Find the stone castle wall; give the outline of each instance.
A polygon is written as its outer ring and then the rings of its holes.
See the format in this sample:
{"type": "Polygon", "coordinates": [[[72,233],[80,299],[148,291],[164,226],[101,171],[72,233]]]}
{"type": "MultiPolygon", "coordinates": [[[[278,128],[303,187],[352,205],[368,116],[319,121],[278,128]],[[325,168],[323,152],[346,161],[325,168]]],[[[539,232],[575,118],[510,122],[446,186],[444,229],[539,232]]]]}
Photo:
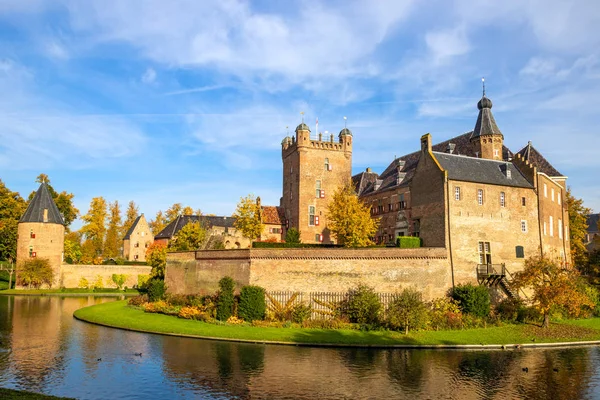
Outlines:
{"type": "Polygon", "coordinates": [[[79,287],[81,280],[84,279],[88,281],[89,285],[92,285],[100,279],[104,288],[117,288],[112,279],[112,274],[123,274],[127,276],[124,286],[131,288],[138,285],[138,275],[149,275],[151,270],[151,266],[125,265],[80,265],[62,264],[55,280],[55,287],[59,287],[74,288],[79,287]]]}
{"type": "Polygon", "coordinates": [[[180,253],[172,253],[168,255],[165,281],[169,292],[180,294],[208,294],[216,292],[218,288],[218,281],[224,276],[231,276],[236,282],[239,288],[244,285],[258,285],[269,291],[325,292],[343,292],[361,283],[369,285],[379,292],[396,292],[410,286],[416,287],[428,299],[443,296],[451,285],[451,271],[446,248],[429,248],[407,249],[392,248],[362,249],[309,249],[252,249],[221,251],[204,251],[180,253]]]}

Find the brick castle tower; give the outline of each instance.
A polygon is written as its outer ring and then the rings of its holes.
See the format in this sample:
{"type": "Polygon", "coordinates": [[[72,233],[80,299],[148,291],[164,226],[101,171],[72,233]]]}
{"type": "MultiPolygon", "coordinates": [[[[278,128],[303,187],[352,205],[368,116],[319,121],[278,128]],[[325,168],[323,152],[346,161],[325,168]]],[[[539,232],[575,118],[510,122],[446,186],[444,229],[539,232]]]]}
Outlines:
{"type": "Polygon", "coordinates": [[[286,227],[291,228],[297,228],[301,233],[301,239],[303,243],[335,243],[327,226],[327,207],[334,192],[341,186],[350,182],[351,176],[352,154],[352,132],[346,128],[342,129],[338,136],[338,140],[334,140],[334,134],[324,138],[320,132],[317,138],[310,138],[310,128],[303,121],[295,130],[295,137],[287,137],[282,140],[283,180],[283,196],[280,204],[285,209],[286,227]]]}
{"type": "Polygon", "coordinates": [[[63,219],[50,193],[46,183],[41,183],[39,188],[24,214],[19,221],[18,226],[17,253],[17,265],[32,258],[44,258],[48,259],[55,274],[55,282],[59,278],[57,275],[60,270],[64,246],[64,238],[65,228],[63,219]]]}

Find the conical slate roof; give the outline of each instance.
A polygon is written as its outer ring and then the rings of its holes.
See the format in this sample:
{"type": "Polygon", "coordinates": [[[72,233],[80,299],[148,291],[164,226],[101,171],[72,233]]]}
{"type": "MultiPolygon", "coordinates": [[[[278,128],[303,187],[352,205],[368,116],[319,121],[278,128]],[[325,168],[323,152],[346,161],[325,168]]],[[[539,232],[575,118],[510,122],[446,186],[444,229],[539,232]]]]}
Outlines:
{"type": "Polygon", "coordinates": [[[486,135],[499,135],[503,136],[497,125],[493,115],[491,111],[492,105],[492,101],[485,96],[485,93],[481,100],[477,104],[479,111],[477,122],[472,134],[471,139],[486,135]]]}
{"type": "Polygon", "coordinates": [[[19,221],[19,223],[51,223],[64,225],[63,219],[50,193],[46,183],[41,183],[39,188],[28,206],[28,208],[19,221]],[[47,209],[47,220],[44,220],[44,210],[47,209]]]}

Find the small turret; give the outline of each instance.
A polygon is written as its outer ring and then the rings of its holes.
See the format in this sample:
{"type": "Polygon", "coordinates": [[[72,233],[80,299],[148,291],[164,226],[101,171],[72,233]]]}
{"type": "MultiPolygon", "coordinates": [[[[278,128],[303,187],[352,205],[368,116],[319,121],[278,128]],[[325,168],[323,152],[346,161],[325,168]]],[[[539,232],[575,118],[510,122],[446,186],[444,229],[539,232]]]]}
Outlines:
{"type": "Polygon", "coordinates": [[[470,139],[475,153],[478,157],[487,159],[498,160],[503,160],[503,135],[497,125],[491,110],[492,106],[492,102],[485,94],[485,87],[484,85],[483,95],[477,105],[479,112],[476,124],[470,139]]]}
{"type": "Polygon", "coordinates": [[[309,144],[310,140],[310,128],[303,122],[297,126],[295,130],[296,134],[296,142],[297,142],[299,146],[306,146],[309,144]]]}

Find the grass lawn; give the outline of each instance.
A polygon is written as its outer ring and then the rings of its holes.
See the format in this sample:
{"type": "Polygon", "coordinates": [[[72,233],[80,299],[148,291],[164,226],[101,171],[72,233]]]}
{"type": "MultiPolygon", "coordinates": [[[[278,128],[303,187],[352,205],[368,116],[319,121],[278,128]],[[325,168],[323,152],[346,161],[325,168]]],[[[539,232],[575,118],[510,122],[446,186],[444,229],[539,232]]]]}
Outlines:
{"type": "Polygon", "coordinates": [[[58,399],[69,400],[70,398],[50,396],[45,395],[26,391],[8,389],[0,388],[0,399],[13,400],[51,400],[58,399]]]}
{"type": "Polygon", "coordinates": [[[97,291],[90,289],[69,288],[65,289],[30,289],[32,290],[24,289],[10,289],[2,290],[0,285],[0,295],[31,295],[42,296],[46,295],[69,296],[79,296],[83,295],[88,296],[92,295],[95,296],[113,296],[117,295],[132,296],[140,295],[138,291],[134,289],[129,289],[126,291],[119,291],[115,289],[101,289],[97,291]]]}
{"type": "Polygon", "coordinates": [[[233,325],[219,325],[158,314],[147,313],[127,305],[126,301],[116,301],[79,309],[74,314],[77,318],[90,322],[128,329],[159,333],[179,334],[204,337],[245,340],[262,342],[267,341],[295,343],[345,345],[469,345],[538,344],[542,342],[563,342],[600,340],[600,318],[551,324],[551,328],[543,329],[532,325],[524,324],[485,328],[445,331],[425,331],[406,334],[390,331],[376,331],[342,330],[258,327],[233,325]]]}

